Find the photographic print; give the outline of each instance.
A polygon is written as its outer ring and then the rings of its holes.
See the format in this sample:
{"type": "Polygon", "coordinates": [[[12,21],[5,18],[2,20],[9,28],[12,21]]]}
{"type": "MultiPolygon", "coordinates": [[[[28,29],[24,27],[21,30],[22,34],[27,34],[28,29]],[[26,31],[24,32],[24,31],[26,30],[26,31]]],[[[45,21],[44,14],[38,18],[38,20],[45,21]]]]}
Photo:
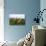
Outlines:
{"type": "Polygon", "coordinates": [[[9,17],[9,24],[12,25],[25,25],[25,14],[10,14],[9,17]]]}

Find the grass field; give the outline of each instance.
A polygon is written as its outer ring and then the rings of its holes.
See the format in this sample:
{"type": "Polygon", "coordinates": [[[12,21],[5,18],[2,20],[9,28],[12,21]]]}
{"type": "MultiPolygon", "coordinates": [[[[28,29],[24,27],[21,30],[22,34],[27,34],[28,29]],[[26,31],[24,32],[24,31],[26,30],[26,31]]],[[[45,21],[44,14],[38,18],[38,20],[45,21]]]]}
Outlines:
{"type": "Polygon", "coordinates": [[[12,25],[25,25],[25,19],[19,18],[9,18],[9,24],[12,25]]]}

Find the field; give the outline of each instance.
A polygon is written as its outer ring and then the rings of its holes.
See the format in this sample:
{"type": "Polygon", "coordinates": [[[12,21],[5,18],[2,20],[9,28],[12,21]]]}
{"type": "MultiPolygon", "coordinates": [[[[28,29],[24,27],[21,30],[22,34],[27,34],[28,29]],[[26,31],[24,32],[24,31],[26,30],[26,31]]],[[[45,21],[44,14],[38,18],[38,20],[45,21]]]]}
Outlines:
{"type": "Polygon", "coordinates": [[[19,18],[9,18],[9,24],[12,25],[25,25],[25,19],[19,18]]]}

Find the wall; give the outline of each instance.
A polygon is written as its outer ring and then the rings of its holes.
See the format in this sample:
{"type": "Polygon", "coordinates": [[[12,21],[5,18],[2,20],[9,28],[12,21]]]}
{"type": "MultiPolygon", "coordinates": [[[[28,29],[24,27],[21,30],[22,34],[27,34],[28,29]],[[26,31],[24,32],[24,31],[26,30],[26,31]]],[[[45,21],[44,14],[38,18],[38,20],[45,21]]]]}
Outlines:
{"type": "Polygon", "coordinates": [[[33,27],[31,26],[37,23],[33,22],[33,20],[37,15],[34,13],[40,10],[40,0],[4,0],[4,30],[5,40],[10,41],[17,41],[21,38],[25,36],[28,32],[32,30],[31,28],[33,27]],[[25,19],[26,24],[24,25],[22,25],[18,26],[20,25],[11,26],[8,24],[9,22],[8,23],[9,19],[9,14],[25,14],[26,18],[25,16],[26,21],[25,19]]]}
{"type": "MultiPolygon", "coordinates": [[[[44,11],[42,17],[43,17],[43,21],[44,22],[40,21],[40,25],[45,26],[46,28],[46,11],[44,11]]],[[[41,0],[40,3],[40,7],[41,11],[44,9],[46,9],[46,0],[41,0]]]]}
{"type": "MultiPolygon", "coordinates": [[[[40,25],[41,25],[43,26],[46,27],[46,11],[45,10],[42,16],[43,17],[43,22],[42,21],[40,21],[40,25]]],[[[46,0],[40,0],[40,8],[41,10],[46,9],[46,0]]],[[[46,43],[46,40],[45,40],[45,43],[46,43]]],[[[46,39],[46,38],[45,39],[46,39]]]]}
{"type": "Polygon", "coordinates": [[[3,1],[5,0],[0,0],[0,42],[4,41],[4,4],[3,1]]]}

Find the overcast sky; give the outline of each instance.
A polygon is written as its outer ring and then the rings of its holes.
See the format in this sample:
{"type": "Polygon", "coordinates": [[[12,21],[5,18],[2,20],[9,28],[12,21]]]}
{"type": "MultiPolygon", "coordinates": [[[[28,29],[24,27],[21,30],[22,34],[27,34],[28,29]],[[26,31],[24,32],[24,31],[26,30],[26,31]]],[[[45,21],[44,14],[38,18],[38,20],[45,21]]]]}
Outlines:
{"type": "Polygon", "coordinates": [[[25,18],[25,14],[11,14],[10,13],[9,18],[23,18],[24,19],[25,18]]]}

